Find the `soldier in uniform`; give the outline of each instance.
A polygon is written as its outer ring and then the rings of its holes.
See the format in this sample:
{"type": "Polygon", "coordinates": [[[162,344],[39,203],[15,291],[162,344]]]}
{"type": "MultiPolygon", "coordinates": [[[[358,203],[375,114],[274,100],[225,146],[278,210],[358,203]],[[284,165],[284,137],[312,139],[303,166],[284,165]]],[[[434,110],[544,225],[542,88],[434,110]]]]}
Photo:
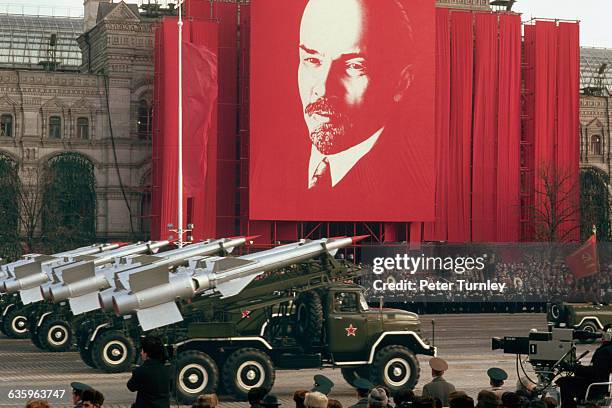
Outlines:
{"type": "Polygon", "coordinates": [[[81,399],[82,399],[82,408],[100,408],[104,401],[104,395],[100,392],[94,389],[88,389],[83,392],[81,399]]]}
{"type": "Polygon", "coordinates": [[[334,385],[334,383],[327,377],[320,374],[314,375],[314,386],[311,391],[315,392],[319,392],[327,396],[331,391],[334,385]]]}
{"type": "Polygon", "coordinates": [[[491,391],[494,392],[500,399],[505,390],[503,389],[504,382],[508,377],[508,375],[503,369],[495,367],[487,369],[487,375],[490,380],[491,391]]]}
{"type": "Polygon", "coordinates": [[[86,384],[79,382],[73,382],[69,385],[71,385],[72,391],[72,403],[74,404],[74,408],[82,408],[83,406],[82,396],[85,390],[92,390],[93,388],[86,384]]]}
{"type": "Polygon", "coordinates": [[[448,370],[448,365],[446,361],[437,357],[430,359],[429,364],[431,368],[433,380],[424,386],[422,394],[423,397],[437,398],[442,401],[443,406],[448,406],[450,393],[455,391],[454,385],[446,381],[443,377],[444,372],[448,370]]]}
{"type": "Polygon", "coordinates": [[[368,403],[368,395],[370,391],[374,386],[370,381],[364,378],[358,378],[352,383],[356,389],[358,399],[357,403],[348,408],[366,408],[368,403]]]}

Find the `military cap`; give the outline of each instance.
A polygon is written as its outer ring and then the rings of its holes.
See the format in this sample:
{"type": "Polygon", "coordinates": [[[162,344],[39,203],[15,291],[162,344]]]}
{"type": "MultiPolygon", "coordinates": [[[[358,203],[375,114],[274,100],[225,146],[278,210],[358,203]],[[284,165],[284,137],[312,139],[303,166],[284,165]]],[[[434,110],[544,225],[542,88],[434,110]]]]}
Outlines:
{"type": "Polygon", "coordinates": [[[508,378],[508,374],[503,369],[495,367],[494,367],[487,369],[487,374],[490,379],[492,380],[499,381],[503,381],[507,379],[508,378]]]}
{"type": "Polygon", "coordinates": [[[280,403],[279,402],[277,396],[272,394],[268,394],[263,398],[262,403],[261,405],[266,406],[278,406],[282,404],[280,403]]]}
{"type": "Polygon", "coordinates": [[[318,374],[314,376],[314,388],[310,391],[317,391],[322,393],[323,394],[328,395],[331,391],[332,387],[333,389],[334,384],[329,378],[323,375],[319,374],[318,374]]]}
{"type": "Polygon", "coordinates": [[[448,370],[448,365],[446,361],[440,358],[436,357],[433,358],[429,360],[429,364],[432,369],[436,371],[444,371],[448,370]]]}
{"type": "Polygon", "coordinates": [[[370,381],[364,378],[358,377],[353,383],[354,387],[358,389],[362,390],[366,390],[368,391],[375,387],[374,386],[370,381]]]}
{"type": "Polygon", "coordinates": [[[80,395],[81,394],[86,390],[90,390],[94,389],[90,386],[86,384],[79,382],[72,382],[70,385],[74,392],[75,392],[80,395]]]}

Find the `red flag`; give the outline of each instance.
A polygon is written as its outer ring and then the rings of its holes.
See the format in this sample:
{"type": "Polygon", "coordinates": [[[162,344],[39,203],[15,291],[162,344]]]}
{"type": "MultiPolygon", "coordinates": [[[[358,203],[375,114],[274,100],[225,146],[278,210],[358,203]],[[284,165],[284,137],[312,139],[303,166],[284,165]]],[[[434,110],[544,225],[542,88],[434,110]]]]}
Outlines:
{"type": "Polygon", "coordinates": [[[596,237],[594,233],[580,248],[566,258],[566,263],[577,279],[579,279],[597,274],[599,271],[599,263],[597,254],[596,237]]]}

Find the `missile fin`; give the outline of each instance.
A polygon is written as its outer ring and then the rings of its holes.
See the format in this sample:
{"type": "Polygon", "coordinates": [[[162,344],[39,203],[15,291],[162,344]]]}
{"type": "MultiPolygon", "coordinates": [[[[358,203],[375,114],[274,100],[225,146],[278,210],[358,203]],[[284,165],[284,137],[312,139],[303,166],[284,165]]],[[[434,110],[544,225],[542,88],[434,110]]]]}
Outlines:
{"type": "Polygon", "coordinates": [[[160,327],[176,323],[184,320],[175,302],[169,302],[149,308],[137,311],[136,314],[143,331],[151,330],[160,327]]]}
{"type": "Polygon", "coordinates": [[[138,255],[133,258],[132,262],[135,263],[139,263],[144,265],[147,264],[151,264],[155,262],[157,262],[161,260],[160,256],[148,255],[138,255]]]}
{"type": "Polygon", "coordinates": [[[222,294],[222,298],[230,297],[238,294],[252,282],[255,278],[261,274],[261,273],[252,275],[236,279],[220,284],[215,288],[222,294]]]}
{"type": "Polygon", "coordinates": [[[16,279],[21,279],[28,276],[41,272],[41,268],[40,263],[38,259],[34,262],[33,262],[17,266],[14,269],[14,275],[16,279]]]}
{"type": "Polygon", "coordinates": [[[161,265],[145,271],[134,273],[129,276],[129,281],[130,289],[135,293],[146,289],[164,284],[169,282],[169,274],[167,266],[161,265]]]}
{"type": "Polygon", "coordinates": [[[98,309],[100,308],[100,305],[98,297],[98,292],[94,292],[68,299],[73,315],[77,315],[98,309]]]}
{"type": "Polygon", "coordinates": [[[81,280],[95,276],[95,266],[93,262],[84,262],[67,268],[63,270],[62,275],[62,280],[67,284],[73,283],[81,280]]]}
{"type": "Polygon", "coordinates": [[[25,305],[43,300],[42,292],[41,291],[39,286],[36,287],[20,291],[20,297],[23,304],[25,305]]]}
{"type": "Polygon", "coordinates": [[[224,257],[226,258],[221,258],[215,261],[213,267],[212,272],[217,273],[231,269],[255,263],[255,261],[236,258],[224,257]]]}

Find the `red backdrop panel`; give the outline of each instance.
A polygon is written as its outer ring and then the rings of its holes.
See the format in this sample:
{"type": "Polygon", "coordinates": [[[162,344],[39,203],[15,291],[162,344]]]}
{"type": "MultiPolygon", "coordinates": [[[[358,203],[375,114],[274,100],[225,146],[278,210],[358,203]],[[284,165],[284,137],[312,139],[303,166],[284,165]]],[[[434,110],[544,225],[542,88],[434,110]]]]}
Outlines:
{"type": "MultiPolygon", "coordinates": [[[[216,165],[209,165],[216,162],[216,145],[217,51],[216,23],[193,21],[183,24],[183,152],[184,158],[183,211],[183,224],[190,222],[196,226],[192,234],[196,240],[215,236],[216,192],[216,165]]],[[[156,65],[160,88],[157,95],[159,108],[156,112],[154,147],[154,180],[158,187],[154,190],[153,207],[160,214],[152,231],[153,238],[166,238],[173,234],[168,231],[167,224],[173,224],[176,228],[178,221],[177,217],[178,187],[177,181],[178,163],[178,139],[177,135],[178,121],[178,35],[176,18],[165,18],[160,26],[161,33],[157,36],[160,41],[157,51],[159,61],[156,65]]]]}
{"type": "Polygon", "coordinates": [[[434,221],[434,91],[435,87],[434,0],[405,1],[403,14],[393,2],[365,2],[375,6],[362,10],[345,7],[343,2],[310,2],[305,14],[305,0],[286,2],[262,0],[252,5],[251,52],[250,218],[263,220],[408,221],[434,221]]]}
{"type": "Polygon", "coordinates": [[[557,87],[558,91],[557,106],[557,136],[556,169],[560,183],[558,200],[559,204],[558,210],[560,215],[559,235],[562,241],[576,241],[580,240],[579,219],[579,203],[580,197],[579,182],[579,75],[580,71],[579,50],[579,23],[559,23],[558,30],[558,41],[557,87]]]}
{"type": "MultiPolygon", "coordinates": [[[[498,53],[498,29],[497,25],[498,15],[487,13],[476,13],[475,18],[475,30],[474,87],[472,167],[472,242],[493,242],[496,237],[496,158],[498,98],[497,90],[498,68],[499,64],[498,53]]],[[[508,68],[501,66],[502,71],[508,68]]]]}
{"type": "Polygon", "coordinates": [[[521,27],[520,16],[516,15],[501,14],[500,18],[499,36],[500,40],[499,57],[499,85],[497,127],[498,131],[496,189],[497,193],[496,212],[496,242],[517,242],[520,238],[520,150],[521,128],[520,120],[521,112],[520,100],[521,92],[521,27]]]}
{"type": "Polygon", "coordinates": [[[448,240],[452,242],[466,242],[470,240],[470,188],[471,174],[470,169],[471,147],[472,111],[473,63],[473,28],[472,13],[456,12],[451,14],[451,102],[449,154],[448,201],[448,240]]]}

